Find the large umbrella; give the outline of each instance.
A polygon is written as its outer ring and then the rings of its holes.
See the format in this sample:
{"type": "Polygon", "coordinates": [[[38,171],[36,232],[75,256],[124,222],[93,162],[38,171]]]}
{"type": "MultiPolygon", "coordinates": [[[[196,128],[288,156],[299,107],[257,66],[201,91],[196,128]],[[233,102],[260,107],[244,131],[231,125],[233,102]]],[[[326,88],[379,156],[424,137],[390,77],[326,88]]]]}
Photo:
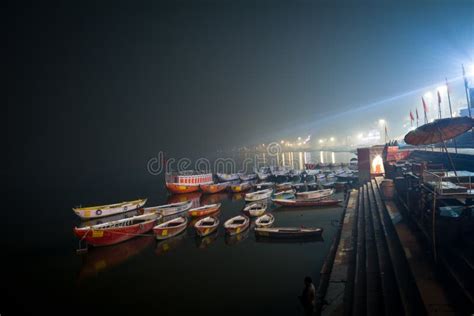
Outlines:
{"type": "MultiPolygon", "coordinates": [[[[469,117],[457,117],[455,118],[448,118],[435,120],[434,122],[423,125],[405,135],[404,139],[407,144],[416,145],[427,145],[431,144],[442,143],[457,179],[457,173],[453,162],[446,147],[445,141],[460,135],[473,128],[474,120],[469,117]]],[[[437,259],[436,242],[436,218],[435,214],[436,202],[436,195],[433,199],[432,222],[432,241],[435,260],[437,259]]]]}
{"type": "Polygon", "coordinates": [[[435,120],[434,122],[423,125],[405,135],[404,139],[407,144],[416,145],[426,145],[440,143],[460,135],[473,128],[474,120],[469,117],[456,117],[454,118],[447,118],[435,120]]]}

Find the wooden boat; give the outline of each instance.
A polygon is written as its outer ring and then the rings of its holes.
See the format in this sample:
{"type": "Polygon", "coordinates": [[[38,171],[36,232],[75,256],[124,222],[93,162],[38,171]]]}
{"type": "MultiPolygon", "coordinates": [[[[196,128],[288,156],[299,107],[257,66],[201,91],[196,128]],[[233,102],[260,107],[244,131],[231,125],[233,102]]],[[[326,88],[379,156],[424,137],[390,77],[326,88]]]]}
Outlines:
{"type": "Polygon", "coordinates": [[[277,227],[273,228],[267,227],[255,227],[255,233],[257,237],[275,238],[292,239],[302,239],[307,238],[320,237],[323,232],[323,228],[308,228],[300,227],[302,228],[294,227],[277,227]]]}
{"type": "Polygon", "coordinates": [[[220,222],[218,218],[213,216],[209,216],[200,220],[194,225],[197,235],[203,237],[207,236],[211,234],[217,230],[220,222]]]}
{"type": "Polygon", "coordinates": [[[218,183],[214,184],[206,184],[200,185],[200,188],[203,193],[212,194],[220,192],[225,190],[229,185],[228,183],[218,183]]]}
{"type": "Polygon", "coordinates": [[[261,216],[256,219],[255,223],[257,227],[271,227],[273,224],[275,220],[274,216],[272,214],[268,213],[261,216]]]}
{"type": "Polygon", "coordinates": [[[330,199],[272,199],[272,202],[279,205],[289,207],[303,207],[310,206],[314,207],[319,206],[332,206],[337,205],[342,202],[342,200],[330,199]]]}
{"type": "Polygon", "coordinates": [[[232,192],[237,193],[238,193],[250,190],[252,186],[249,182],[243,182],[239,184],[232,185],[229,187],[232,192]]]}
{"type": "Polygon", "coordinates": [[[245,200],[248,202],[258,201],[263,200],[270,198],[273,192],[273,190],[271,189],[266,189],[264,190],[256,191],[251,193],[247,193],[245,196],[245,200]]]}
{"type": "Polygon", "coordinates": [[[271,173],[269,173],[257,172],[258,179],[262,181],[267,180],[271,175],[271,173]]]}
{"type": "Polygon", "coordinates": [[[170,238],[175,236],[183,232],[187,228],[188,220],[185,216],[181,216],[162,223],[153,227],[153,229],[156,239],[161,240],[170,238]]]}
{"type": "Polygon", "coordinates": [[[322,189],[324,190],[320,190],[301,192],[297,192],[296,195],[301,198],[304,199],[320,199],[328,197],[334,194],[334,189],[322,189]]]}
{"type": "Polygon", "coordinates": [[[224,182],[231,181],[239,180],[240,179],[239,174],[230,174],[218,173],[216,174],[219,180],[224,182]]]}
{"type": "Polygon", "coordinates": [[[73,208],[74,213],[83,219],[87,219],[103,217],[127,212],[133,210],[140,208],[146,203],[147,199],[138,199],[138,200],[122,202],[120,203],[96,206],[86,207],[79,207],[73,208]]]}
{"type": "Polygon", "coordinates": [[[253,173],[251,174],[240,174],[239,177],[241,181],[249,181],[257,178],[257,174],[253,173]]]}
{"type": "Polygon", "coordinates": [[[194,217],[198,217],[207,216],[214,213],[218,212],[221,206],[220,202],[219,204],[215,204],[205,205],[197,208],[193,208],[189,210],[188,211],[189,216],[194,217]]]}
{"type": "Polygon", "coordinates": [[[289,189],[291,190],[280,191],[273,194],[273,197],[279,199],[283,199],[294,198],[295,196],[295,192],[297,192],[293,189],[289,189]]]}
{"type": "Polygon", "coordinates": [[[267,203],[263,202],[256,202],[248,204],[244,207],[243,212],[249,215],[250,216],[255,217],[263,215],[267,209],[267,203]]]}
{"type": "Polygon", "coordinates": [[[285,183],[280,183],[276,184],[276,191],[284,191],[292,189],[292,184],[293,186],[292,182],[283,182],[285,183]]]}
{"type": "Polygon", "coordinates": [[[272,188],[276,185],[275,184],[274,182],[260,182],[262,183],[258,183],[254,184],[254,188],[258,190],[261,190],[267,188],[272,188]]]}
{"type": "Polygon", "coordinates": [[[186,202],[181,202],[169,204],[158,206],[146,208],[143,209],[145,213],[153,212],[157,212],[157,213],[162,215],[163,217],[175,215],[185,212],[191,208],[194,202],[190,201],[184,201],[186,202]]]}
{"type": "Polygon", "coordinates": [[[189,170],[176,173],[168,173],[165,178],[166,182],[166,186],[168,190],[172,193],[178,193],[176,194],[194,192],[199,190],[200,185],[211,184],[213,183],[213,178],[212,173],[200,173],[193,171],[189,170]]]}
{"type": "Polygon", "coordinates": [[[84,240],[89,244],[93,246],[106,246],[116,244],[130,239],[138,235],[146,233],[153,228],[159,219],[160,221],[161,215],[153,213],[146,214],[104,223],[96,225],[79,228],[75,226],[74,231],[75,235],[82,240],[84,240]]]}
{"type": "Polygon", "coordinates": [[[248,217],[244,215],[240,215],[232,218],[228,220],[224,223],[224,227],[226,231],[227,234],[232,236],[240,233],[248,229],[249,227],[250,221],[248,217]]]}

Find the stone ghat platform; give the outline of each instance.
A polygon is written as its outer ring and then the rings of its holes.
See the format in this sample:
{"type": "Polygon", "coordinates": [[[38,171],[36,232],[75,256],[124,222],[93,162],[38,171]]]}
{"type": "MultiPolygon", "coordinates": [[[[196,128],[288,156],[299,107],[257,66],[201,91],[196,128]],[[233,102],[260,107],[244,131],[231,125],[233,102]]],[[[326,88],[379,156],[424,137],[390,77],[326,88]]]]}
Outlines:
{"type": "Polygon", "coordinates": [[[380,191],[380,184],[384,177],[378,177],[350,192],[340,225],[339,234],[335,237],[331,250],[321,271],[321,276],[316,299],[316,315],[458,315],[453,305],[448,301],[446,289],[436,280],[436,270],[431,257],[426,251],[417,233],[412,231],[394,201],[383,201],[380,191]]]}

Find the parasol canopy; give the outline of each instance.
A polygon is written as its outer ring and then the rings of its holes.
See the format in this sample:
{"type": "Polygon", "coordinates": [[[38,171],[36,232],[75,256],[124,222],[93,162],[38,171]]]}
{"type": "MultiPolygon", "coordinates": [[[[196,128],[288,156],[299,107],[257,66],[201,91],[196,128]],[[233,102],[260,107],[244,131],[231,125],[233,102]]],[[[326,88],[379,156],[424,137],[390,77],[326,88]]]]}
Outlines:
{"type": "Polygon", "coordinates": [[[457,117],[453,118],[447,118],[435,120],[434,122],[423,125],[405,135],[404,139],[407,144],[416,145],[426,145],[439,143],[453,138],[460,135],[473,128],[474,120],[469,117],[457,117]]]}

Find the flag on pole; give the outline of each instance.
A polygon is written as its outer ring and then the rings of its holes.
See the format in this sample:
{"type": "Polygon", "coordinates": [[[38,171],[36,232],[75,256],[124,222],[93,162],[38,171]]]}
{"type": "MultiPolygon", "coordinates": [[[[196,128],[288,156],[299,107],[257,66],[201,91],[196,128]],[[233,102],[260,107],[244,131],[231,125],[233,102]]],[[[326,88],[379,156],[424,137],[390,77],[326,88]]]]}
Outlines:
{"type": "Polygon", "coordinates": [[[412,111],[410,109],[410,116],[411,126],[413,126],[413,121],[414,119],[412,111]]]}
{"type": "Polygon", "coordinates": [[[438,103],[439,119],[443,118],[442,117],[441,110],[441,98],[439,90],[437,92],[438,99],[438,103]]]}
{"type": "Polygon", "coordinates": [[[425,101],[423,97],[422,96],[422,100],[423,108],[425,113],[428,112],[428,108],[425,101]]]}
{"type": "Polygon", "coordinates": [[[462,69],[463,77],[464,81],[465,89],[468,90],[468,80],[467,80],[464,66],[462,64],[462,69]]]}
{"type": "Polygon", "coordinates": [[[418,128],[419,116],[418,111],[416,108],[416,124],[418,128]]]}

